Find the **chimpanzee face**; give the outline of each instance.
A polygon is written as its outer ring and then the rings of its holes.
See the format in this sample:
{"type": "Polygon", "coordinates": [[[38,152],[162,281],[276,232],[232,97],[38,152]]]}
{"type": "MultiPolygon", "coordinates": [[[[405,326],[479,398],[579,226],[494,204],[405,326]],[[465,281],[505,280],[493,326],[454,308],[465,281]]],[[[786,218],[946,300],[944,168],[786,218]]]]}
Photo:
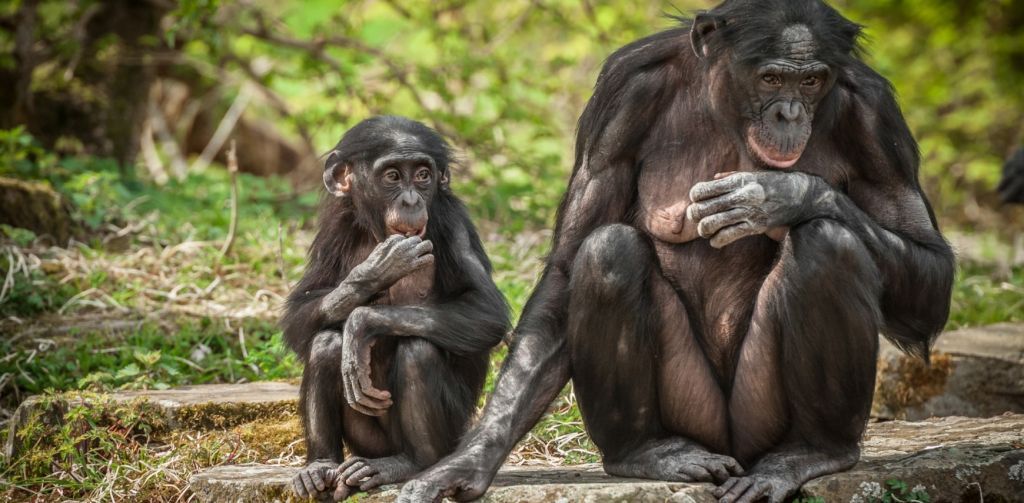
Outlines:
{"type": "Polygon", "coordinates": [[[811,32],[805,25],[799,24],[784,28],[774,57],[766,58],[753,65],[742,65],[731,72],[734,78],[744,79],[748,91],[749,101],[743,114],[747,149],[755,159],[772,168],[785,169],[793,166],[799,160],[811,136],[813,119],[816,106],[832,87],[835,80],[832,68],[815,58],[817,45],[811,32]]]}
{"type": "Polygon", "coordinates": [[[430,204],[443,183],[447,183],[447,174],[440,171],[437,161],[427,153],[428,148],[416,136],[393,131],[382,145],[378,144],[371,152],[357,152],[344,161],[336,150],[329,156],[324,174],[324,180],[329,192],[338,197],[351,197],[359,222],[380,241],[393,234],[423,237],[426,232],[430,204]]]}

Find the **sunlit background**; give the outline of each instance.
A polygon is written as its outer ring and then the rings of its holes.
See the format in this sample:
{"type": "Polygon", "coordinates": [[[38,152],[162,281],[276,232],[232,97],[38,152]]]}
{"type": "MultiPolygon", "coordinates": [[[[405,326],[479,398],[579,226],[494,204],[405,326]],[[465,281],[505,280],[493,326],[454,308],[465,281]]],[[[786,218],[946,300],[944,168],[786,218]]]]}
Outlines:
{"type": "MultiPolygon", "coordinates": [[[[574,128],[605,56],[627,42],[675,25],[672,17],[712,5],[699,1],[479,0],[418,1],[6,0],[0,8],[0,428],[27,396],[47,391],[161,388],[185,384],[295,379],[302,370],[282,346],[276,322],[281,299],[300,276],[315,221],[323,156],[347,128],[372,114],[401,114],[423,121],[440,131],[457,147],[460,162],[452,183],[482,231],[500,285],[517,315],[536,279],[571,164],[574,128]],[[237,154],[237,177],[225,168],[232,141],[237,154]]],[[[921,179],[947,234],[962,255],[950,328],[1024,319],[1024,209],[999,203],[995,192],[1004,160],[1024,142],[1024,1],[842,0],[832,4],[864,27],[867,62],[892,81],[922,152],[921,179]]],[[[170,436],[158,450],[130,435],[68,431],[40,443],[32,456],[0,462],[0,496],[38,493],[48,497],[176,497],[184,492],[183,478],[199,467],[233,461],[299,460],[303,452],[293,417],[257,430],[170,436]],[[76,470],[55,470],[51,462],[60,455],[72,458],[76,470]],[[106,448],[75,450],[83,435],[106,448]]],[[[512,457],[570,463],[596,459],[569,392],[512,457]]],[[[116,420],[127,431],[139,425],[130,416],[116,420]]]]}

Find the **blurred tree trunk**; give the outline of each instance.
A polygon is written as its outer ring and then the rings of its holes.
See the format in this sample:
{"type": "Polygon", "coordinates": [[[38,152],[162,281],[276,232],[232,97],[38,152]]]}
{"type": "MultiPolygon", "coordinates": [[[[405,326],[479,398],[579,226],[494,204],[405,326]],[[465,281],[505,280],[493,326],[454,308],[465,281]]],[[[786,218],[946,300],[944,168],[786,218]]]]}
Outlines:
{"type": "Polygon", "coordinates": [[[0,25],[15,40],[14,69],[0,69],[5,105],[0,113],[0,126],[7,128],[24,123],[30,132],[47,147],[62,153],[81,153],[114,158],[120,164],[123,178],[132,179],[148,102],[148,95],[154,76],[152,59],[169,50],[162,40],[161,20],[175,5],[170,0],[111,0],[72,2],[45,0],[23,0],[13,26],[0,25]],[[65,19],[40,19],[41,6],[52,7],[56,3],[66,10],[72,25],[68,26],[65,19]]]}

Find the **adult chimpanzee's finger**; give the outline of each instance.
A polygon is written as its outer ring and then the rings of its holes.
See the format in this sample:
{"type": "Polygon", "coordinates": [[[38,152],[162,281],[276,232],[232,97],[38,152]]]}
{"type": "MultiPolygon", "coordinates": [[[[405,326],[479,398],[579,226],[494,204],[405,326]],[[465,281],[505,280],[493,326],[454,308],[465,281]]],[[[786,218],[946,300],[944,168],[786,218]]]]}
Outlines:
{"type": "Polygon", "coordinates": [[[736,189],[746,183],[746,178],[736,175],[732,175],[722,179],[697,183],[690,189],[690,198],[692,202],[697,202],[721,195],[736,189]]]}
{"type": "Polygon", "coordinates": [[[713,214],[698,221],[697,231],[700,236],[704,238],[711,238],[724,228],[743,222],[750,216],[750,210],[746,208],[734,208],[722,212],[713,214]]]}
{"type": "Polygon", "coordinates": [[[742,238],[753,235],[759,234],[758,230],[751,224],[747,222],[745,222],[731,226],[721,230],[712,237],[710,241],[711,246],[718,249],[722,248],[742,238]]]}
{"type": "Polygon", "coordinates": [[[742,466],[735,459],[730,457],[725,463],[726,467],[732,475],[737,475],[735,476],[743,475],[745,471],[742,466]]]}
{"type": "MultiPolygon", "coordinates": [[[[734,503],[741,495],[747,491],[753,483],[752,479],[745,477],[741,478],[730,479],[731,484],[729,486],[727,490],[725,490],[718,496],[720,503],[734,503]]],[[[723,489],[726,487],[723,484],[723,489]]]]}
{"type": "Polygon", "coordinates": [[[729,172],[724,172],[716,173],[714,176],[714,180],[718,180],[732,175],[733,174],[737,173],[737,171],[727,171],[729,172]]]}
{"type": "Polygon", "coordinates": [[[729,473],[725,466],[716,462],[711,462],[705,467],[712,477],[714,482],[720,483],[725,481],[729,479],[730,477],[729,473]]]}
{"type": "Polygon", "coordinates": [[[686,465],[680,468],[680,472],[690,478],[691,481],[696,482],[709,482],[713,480],[712,476],[706,468],[698,465],[686,465]]]}
{"type": "Polygon", "coordinates": [[[735,503],[754,503],[769,495],[771,488],[770,484],[763,482],[755,481],[741,494],[735,499],[735,503]]]}
{"type": "Polygon", "coordinates": [[[378,487],[383,483],[384,479],[379,473],[372,476],[365,480],[358,486],[361,491],[368,491],[378,487]]]}
{"type": "Polygon", "coordinates": [[[720,196],[698,203],[691,204],[687,209],[687,217],[695,222],[712,215],[726,211],[733,208],[754,206],[764,202],[765,196],[764,190],[759,184],[748,184],[736,190],[720,196]]]}

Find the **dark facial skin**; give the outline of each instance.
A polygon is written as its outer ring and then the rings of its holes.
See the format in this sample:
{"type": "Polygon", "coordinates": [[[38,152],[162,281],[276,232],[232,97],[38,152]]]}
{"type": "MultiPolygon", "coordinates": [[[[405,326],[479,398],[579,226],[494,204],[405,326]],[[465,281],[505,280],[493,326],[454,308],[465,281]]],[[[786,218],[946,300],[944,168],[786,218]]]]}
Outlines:
{"type": "Polygon", "coordinates": [[[328,157],[323,178],[330,196],[323,202],[317,235],[311,247],[306,273],[290,295],[282,322],[285,340],[305,364],[300,400],[309,463],[293,478],[294,491],[303,498],[342,500],[355,493],[409,478],[452,451],[467,426],[484,383],[490,349],[502,339],[509,326],[507,305],[490,277],[491,267],[465,209],[448,189],[448,146],[436,133],[423,125],[400,117],[378,117],[362,122],[347,133],[328,157]],[[354,455],[344,460],[343,447],[354,455]]]}
{"type": "Polygon", "coordinates": [[[783,502],[807,480],[853,467],[871,406],[879,332],[912,354],[924,355],[948,318],[955,263],[917,180],[919,157],[888,82],[856,58],[858,27],[819,0],[729,0],[680,27],[636,41],[609,56],[579,123],[573,174],[558,214],[552,249],[542,276],[515,329],[509,353],[479,424],[465,435],[458,450],[404,485],[399,503],[480,498],[515,443],[530,430],[571,376],[586,429],[602,454],[605,471],[613,475],[685,482],[713,482],[720,503],[783,502]]]}
{"type": "Polygon", "coordinates": [[[751,68],[738,67],[733,73],[750,82],[751,94],[748,113],[749,121],[745,128],[746,146],[751,156],[767,167],[781,169],[790,168],[796,164],[806,147],[811,134],[815,108],[819,101],[830,91],[834,81],[831,70],[826,64],[815,59],[814,54],[817,45],[806,25],[795,25],[785,29],[781,36],[779,57],[766,60],[751,68]]]}

